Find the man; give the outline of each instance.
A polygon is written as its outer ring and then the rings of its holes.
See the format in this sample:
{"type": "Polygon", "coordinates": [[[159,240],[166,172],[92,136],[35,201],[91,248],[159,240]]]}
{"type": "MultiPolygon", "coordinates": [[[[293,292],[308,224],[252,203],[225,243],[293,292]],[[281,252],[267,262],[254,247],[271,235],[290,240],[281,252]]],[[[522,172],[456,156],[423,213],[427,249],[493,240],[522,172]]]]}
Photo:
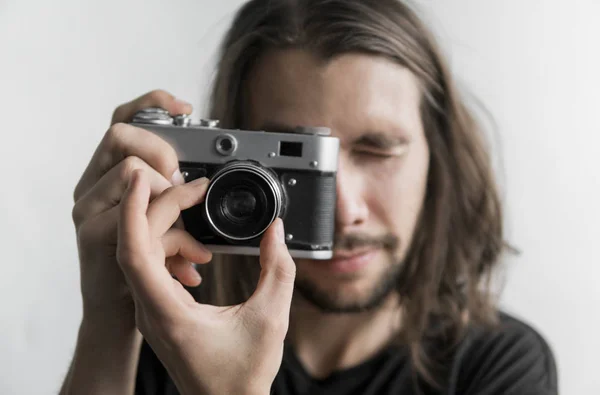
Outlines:
{"type": "Polygon", "coordinates": [[[77,228],[84,312],[74,359],[62,392],[94,394],[268,394],[556,394],[557,382],[553,356],[545,341],[529,326],[496,310],[488,284],[505,246],[502,231],[502,213],[489,161],[476,120],[464,104],[429,32],[407,5],[395,0],[252,0],[239,11],[224,41],[212,98],[211,118],[220,119],[222,127],[275,131],[292,129],[297,125],[329,127],[341,143],[337,188],[335,257],[328,261],[292,260],[286,249],[281,220],[277,219],[262,237],[260,258],[213,255],[175,223],[181,211],[202,201],[209,180],[201,179],[183,185],[175,152],[166,142],[146,131],[126,124],[139,109],[157,105],[174,114],[191,112],[190,106],[161,91],[154,91],[116,109],[109,129],[76,188],[73,216],[77,228]],[[198,263],[203,284],[189,292],[182,286],[197,287],[201,279],[191,262],[198,263]]]}

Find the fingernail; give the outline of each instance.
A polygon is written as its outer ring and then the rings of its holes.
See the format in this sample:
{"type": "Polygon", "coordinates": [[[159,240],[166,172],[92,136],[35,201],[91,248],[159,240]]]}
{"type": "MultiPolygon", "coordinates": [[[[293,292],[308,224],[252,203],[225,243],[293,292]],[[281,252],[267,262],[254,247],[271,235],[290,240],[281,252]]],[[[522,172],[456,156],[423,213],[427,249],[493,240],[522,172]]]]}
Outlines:
{"type": "Polygon", "coordinates": [[[280,218],[276,218],[276,229],[277,241],[281,244],[285,244],[285,238],[283,222],[280,218]]]}
{"type": "Polygon", "coordinates": [[[209,181],[208,178],[204,177],[200,177],[202,178],[195,179],[194,181],[190,182],[190,185],[195,186],[200,186],[205,184],[209,181]]]}
{"type": "Polygon", "coordinates": [[[191,104],[185,101],[180,99],[176,99],[176,102],[178,106],[190,107],[191,109],[192,105],[191,104]]]}
{"type": "MultiPolygon", "coordinates": [[[[212,256],[212,254],[211,250],[202,243],[198,241],[197,240],[196,244],[198,248],[206,254],[208,254],[212,256]]],[[[196,264],[198,264],[197,262],[196,264]]]]}
{"type": "Polygon", "coordinates": [[[171,181],[173,185],[181,185],[185,183],[185,179],[184,179],[182,174],[180,170],[178,168],[173,174],[171,178],[171,181]]]}
{"type": "Polygon", "coordinates": [[[192,267],[192,275],[195,281],[197,281],[201,282],[202,279],[200,275],[196,270],[196,269],[192,267]]]}

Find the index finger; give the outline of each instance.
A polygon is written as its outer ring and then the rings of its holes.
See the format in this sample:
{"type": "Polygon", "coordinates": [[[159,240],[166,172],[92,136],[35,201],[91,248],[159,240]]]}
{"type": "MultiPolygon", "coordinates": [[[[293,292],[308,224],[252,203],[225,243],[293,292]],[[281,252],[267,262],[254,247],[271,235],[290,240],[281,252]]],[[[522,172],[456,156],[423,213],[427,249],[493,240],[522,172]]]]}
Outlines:
{"type": "Polygon", "coordinates": [[[154,200],[147,209],[148,226],[152,237],[161,237],[175,222],[179,218],[181,211],[201,203],[204,199],[206,191],[208,188],[209,179],[203,177],[183,185],[170,188],[165,191],[154,200]]]}
{"type": "Polygon", "coordinates": [[[122,266],[136,266],[141,257],[150,250],[148,226],[146,214],[149,202],[150,190],[149,186],[142,171],[134,171],[120,203],[120,218],[118,222],[118,234],[117,255],[122,266]]]}
{"type": "Polygon", "coordinates": [[[112,117],[111,126],[98,146],[74,191],[74,200],[76,201],[82,196],[109,170],[127,156],[136,156],[142,159],[166,178],[177,184],[184,182],[179,176],[177,156],[173,148],[162,139],[148,131],[138,131],[126,123],[132,120],[135,113],[145,108],[152,107],[161,107],[173,114],[191,113],[192,109],[191,105],[176,98],[171,94],[163,90],[154,90],[118,107],[114,112],[112,117]]]}
{"type": "Polygon", "coordinates": [[[133,173],[120,205],[120,214],[118,231],[117,260],[136,299],[160,314],[168,315],[172,313],[176,300],[171,286],[172,281],[171,277],[165,269],[163,258],[158,261],[153,244],[154,240],[150,237],[146,212],[149,204],[150,190],[149,184],[142,170],[138,170],[133,173]]]}
{"type": "Polygon", "coordinates": [[[108,131],[94,153],[75,190],[74,195],[75,202],[95,185],[101,178],[126,157],[138,157],[167,179],[176,184],[183,184],[183,177],[175,178],[179,171],[179,163],[176,151],[168,142],[150,131],[127,124],[121,123],[112,126],[108,131]]]}

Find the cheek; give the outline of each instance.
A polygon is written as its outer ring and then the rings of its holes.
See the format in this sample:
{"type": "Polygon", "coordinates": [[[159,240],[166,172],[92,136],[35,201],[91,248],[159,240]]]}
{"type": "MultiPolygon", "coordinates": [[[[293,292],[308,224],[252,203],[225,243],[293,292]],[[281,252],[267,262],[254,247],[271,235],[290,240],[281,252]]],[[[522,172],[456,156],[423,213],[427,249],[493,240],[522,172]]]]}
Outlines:
{"type": "Polygon", "coordinates": [[[367,186],[368,187],[370,214],[375,222],[401,238],[403,244],[410,243],[424,199],[427,180],[429,158],[428,151],[422,149],[419,151],[415,150],[393,164],[387,165],[368,177],[367,186]]]}

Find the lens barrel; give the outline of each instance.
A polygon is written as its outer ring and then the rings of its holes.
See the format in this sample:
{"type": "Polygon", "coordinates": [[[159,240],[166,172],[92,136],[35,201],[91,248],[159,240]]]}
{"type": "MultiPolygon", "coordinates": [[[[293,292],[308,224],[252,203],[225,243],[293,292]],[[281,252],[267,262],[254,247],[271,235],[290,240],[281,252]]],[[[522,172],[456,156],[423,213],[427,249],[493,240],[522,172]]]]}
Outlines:
{"type": "Polygon", "coordinates": [[[280,184],[274,173],[257,163],[246,161],[237,161],[229,164],[221,169],[213,176],[205,198],[205,214],[209,224],[215,233],[233,242],[240,242],[252,239],[262,234],[280,214],[285,204],[285,197],[280,184]]]}

